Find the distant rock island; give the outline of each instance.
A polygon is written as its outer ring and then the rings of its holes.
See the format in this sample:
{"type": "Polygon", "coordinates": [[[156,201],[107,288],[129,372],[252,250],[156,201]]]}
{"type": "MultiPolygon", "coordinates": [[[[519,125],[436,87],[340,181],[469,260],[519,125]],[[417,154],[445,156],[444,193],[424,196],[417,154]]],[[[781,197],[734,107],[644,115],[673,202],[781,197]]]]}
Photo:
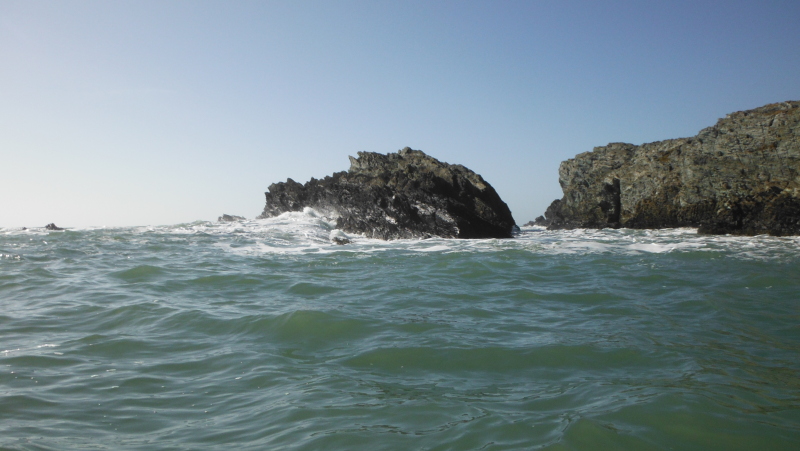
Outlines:
{"type": "Polygon", "coordinates": [[[266,194],[266,205],[260,219],[276,216],[284,212],[299,211],[309,207],[335,220],[337,228],[349,233],[359,233],[371,238],[390,239],[437,237],[456,238],[509,238],[516,225],[508,206],[481,176],[461,165],[453,165],[441,162],[419,151],[407,147],[395,153],[383,154],[368,152],[358,152],[358,158],[350,157],[350,169],[318,180],[313,178],[304,185],[291,180],[270,185],[266,194]]]}
{"type": "Polygon", "coordinates": [[[223,214],[222,216],[218,217],[218,222],[234,222],[247,220],[244,217],[235,215],[223,214]]]}
{"type": "Polygon", "coordinates": [[[668,140],[640,145],[613,143],[576,156],[560,164],[559,180],[565,197],[554,201],[534,223],[554,229],[623,227],[634,228],[697,227],[700,233],[794,235],[800,235],[800,101],[788,101],[730,114],[694,137],[668,140]]]}

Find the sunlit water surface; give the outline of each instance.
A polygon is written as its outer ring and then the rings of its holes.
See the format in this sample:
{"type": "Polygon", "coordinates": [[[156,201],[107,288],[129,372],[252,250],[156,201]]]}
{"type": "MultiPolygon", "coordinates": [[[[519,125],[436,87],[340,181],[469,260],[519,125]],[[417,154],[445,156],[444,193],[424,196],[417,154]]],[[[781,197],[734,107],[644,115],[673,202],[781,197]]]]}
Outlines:
{"type": "Polygon", "coordinates": [[[0,229],[0,449],[212,449],[263,450],[367,449],[371,450],[564,449],[800,450],[800,238],[699,236],[691,229],[651,231],[616,230],[551,232],[528,228],[511,240],[432,240],[384,242],[355,237],[350,245],[330,244],[331,224],[309,211],[267,220],[228,224],[199,222],[174,226],[88,229],[64,231],[0,229]]]}

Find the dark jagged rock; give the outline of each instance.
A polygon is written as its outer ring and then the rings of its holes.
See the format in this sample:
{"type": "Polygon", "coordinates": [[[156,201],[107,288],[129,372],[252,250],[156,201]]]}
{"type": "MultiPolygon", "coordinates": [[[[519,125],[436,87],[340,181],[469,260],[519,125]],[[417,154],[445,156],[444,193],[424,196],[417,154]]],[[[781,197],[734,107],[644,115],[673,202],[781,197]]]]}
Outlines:
{"type": "Polygon", "coordinates": [[[342,245],[350,244],[352,241],[343,231],[339,230],[333,230],[330,234],[329,239],[333,244],[342,245]]]}
{"type": "Polygon", "coordinates": [[[530,221],[524,224],[525,227],[528,227],[541,224],[545,221],[545,217],[542,215],[536,218],[532,221],[530,221]]]}
{"type": "Polygon", "coordinates": [[[398,152],[385,155],[371,152],[358,152],[358,158],[350,157],[351,166],[348,171],[335,173],[320,180],[312,179],[304,185],[289,179],[285,182],[270,185],[266,197],[266,206],[259,218],[273,217],[288,211],[302,211],[306,206],[336,220],[336,227],[349,233],[360,233],[368,237],[384,239],[419,238],[434,236],[453,238],[510,238],[515,223],[509,209],[496,192],[481,176],[463,166],[443,163],[418,150],[404,148],[398,152]]]}
{"type": "Polygon", "coordinates": [[[62,231],[66,229],[62,228],[61,228],[57,226],[53,223],[49,223],[51,224],[47,224],[44,228],[47,230],[54,231],[62,231]]]}
{"type": "Polygon", "coordinates": [[[730,114],[694,137],[669,140],[640,145],[613,143],[579,155],[562,163],[559,170],[559,180],[565,197],[555,201],[546,209],[545,218],[537,218],[536,223],[552,229],[622,227],[633,228],[697,227],[700,233],[800,235],[800,102],[790,101],[730,114]]]}
{"type": "Polygon", "coordinates": [[[229,222],[242,221],[246,219],[245,217],[233,215],[224,214],[218,218],[218,222],[229,222]]]}

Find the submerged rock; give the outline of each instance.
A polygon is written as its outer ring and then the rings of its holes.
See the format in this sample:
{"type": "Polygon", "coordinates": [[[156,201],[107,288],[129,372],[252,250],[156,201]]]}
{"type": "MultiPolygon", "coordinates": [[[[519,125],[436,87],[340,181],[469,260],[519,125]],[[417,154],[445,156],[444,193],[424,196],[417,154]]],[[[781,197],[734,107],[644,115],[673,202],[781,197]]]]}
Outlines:
{"type": "Polygon", "coordinates": [[[730,114],[694,137],[668,140],[640,145],[613,143],[579,155],[561,163],[558,178],[565,196],[553,202],[535,223],[552,229],[621,227],[634,228],[696,227],[702,233],[800,235],[800,102],[790,101],[730,114]]]}
{"type": "Polygon", "coordinates": [[[344,245],[349,244],[353,241],[340,230],[336,229],[330,232],[329,238],[332,243],[339,245],[344,245]]]}
{"type": "Polygon", "coordinates": [[[304,185],[291,180],[270,185],[264,210],[259,218],[273,217],[288,211],[301,211],[307,206],[331,218],[335,218],[337,228],[349,233],[359,233],[368,237],[384,239],[419,238],[434,236],[450,238],[510,238],[515,223],[509,209],[496,192],[481,176],[463,166],[443,163],[420,151],[407,148],[386,155],[360,151],[357,158],[350,157],[351,166],[348,171],[335,173],[320,180],[312,179],[304,185]]]}
{"type": "Polygon", "coordinates": [[[229,222],[242,221],[247,219],[241,216],[240,216],[224,214],[218,218],[218,222],[229,222]]]}
{"type": "Polygon", "coordinates": [[[62,231],[66,229],[62,228],[61,228],[57,226],[53,223],[49,223],[51,224],[47,224],[44,228],[47,230],[56,231],[62,231]]]}

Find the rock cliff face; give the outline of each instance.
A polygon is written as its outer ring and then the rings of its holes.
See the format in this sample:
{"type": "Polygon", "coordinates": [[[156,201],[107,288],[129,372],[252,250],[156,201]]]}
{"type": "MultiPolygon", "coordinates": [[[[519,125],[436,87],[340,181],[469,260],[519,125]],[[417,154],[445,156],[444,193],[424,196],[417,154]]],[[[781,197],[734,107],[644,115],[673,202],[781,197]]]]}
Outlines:
{"type": "Polygon", "coordinates": [[[385,239],[438,237],[457,238],[510,238],[515,222],[509,209],[496,192],[481,176],[463,166],[443,163],[418,150],[406,148],[387,155],[360,151],[357,158],[350,157],[351,167],[347,172],[339,172],[320,180],[312,179],[304,186],[290,179],[285,182],[270,185],[266,197],[266,206],[259,218],[272,217],[288,211],[300,211],[309,206],[327,216],[335,219],[338,228],[350,233],[360,233],[369,237],[385,239]]]}
{"type": "Polygon", "coordinates": [[[701,233],[800,235],[800,102],[790,101],[730,114],[694,137],[668,140],[640,145],[613,143],[579,155],[562,163],[559,170],[559,180],[565,196],[549,205],[544,217],[537,218],[536,224],[545,225],[552,229],[622,227],[635,228],[698,227],[701,233]]]}

